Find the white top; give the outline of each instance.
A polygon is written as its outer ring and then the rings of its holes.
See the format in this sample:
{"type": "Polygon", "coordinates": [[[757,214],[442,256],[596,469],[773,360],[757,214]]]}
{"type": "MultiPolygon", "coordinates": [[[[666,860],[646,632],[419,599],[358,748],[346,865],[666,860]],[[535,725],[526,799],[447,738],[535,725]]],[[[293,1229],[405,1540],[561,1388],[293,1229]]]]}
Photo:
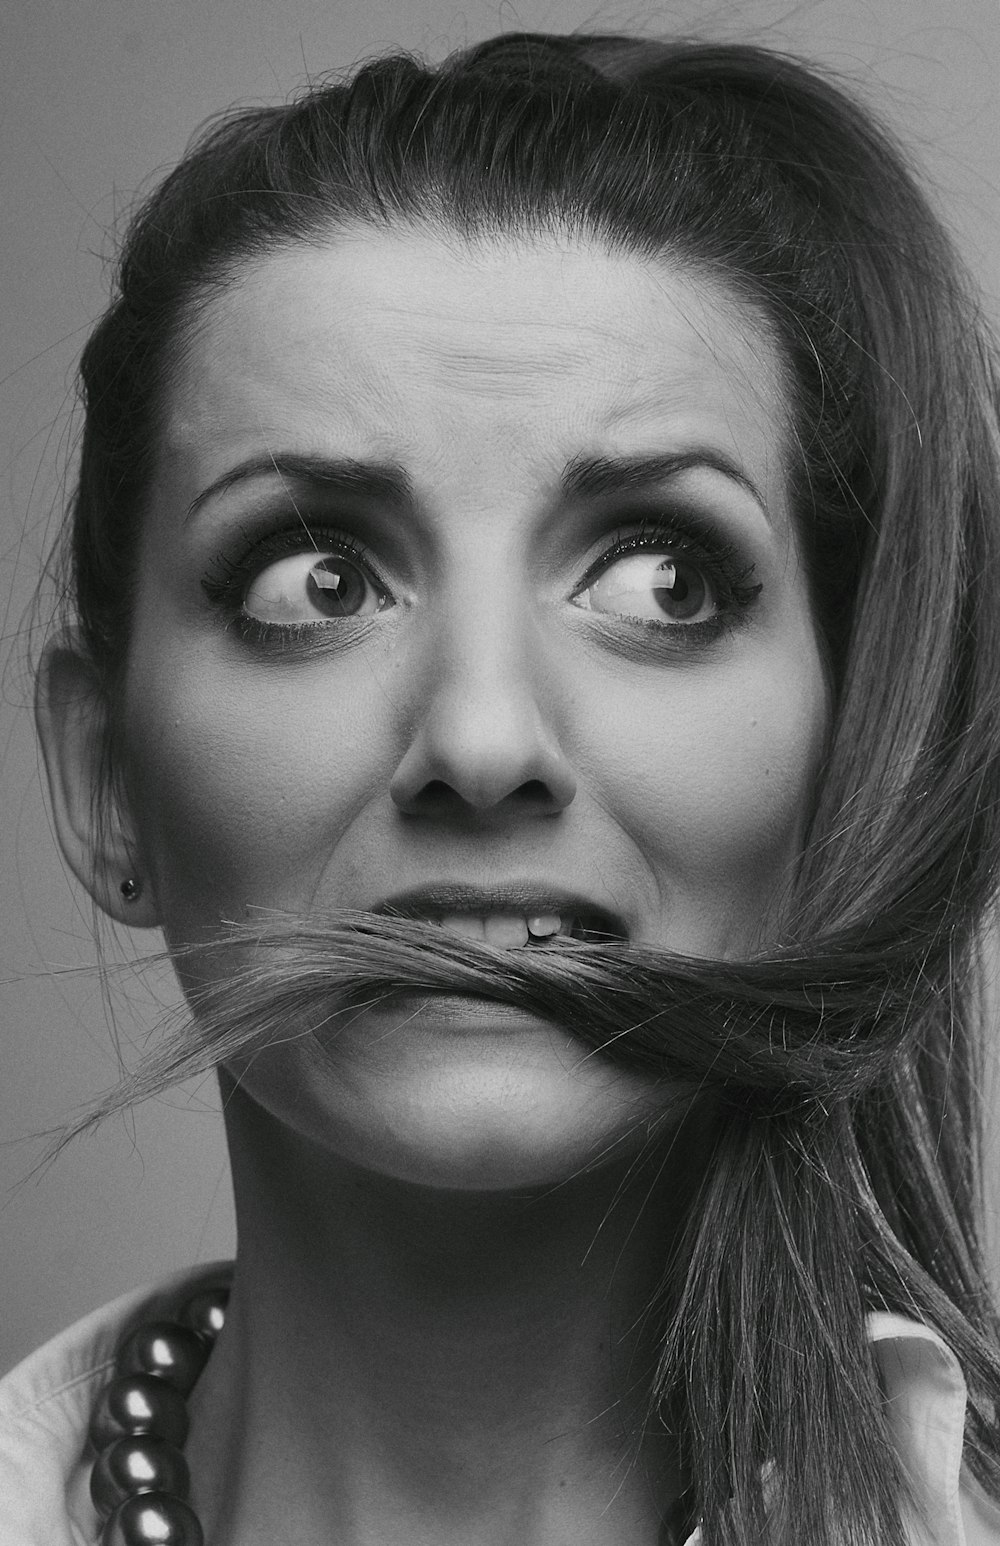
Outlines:
{"type": "MultiPolygon", "coordinates": [[[[219,1263],[175,1275],[157,1289],[134,1292],[89,1315],[28,1357],[0,1381],[0,1546],[94,1546],[100,1529],[88,1492],[92,1458],[86,1451],[86,1429],[98,1394],[112,1376],[115,1353],[127,1329],[146,1320],[171,1317],[203,1280],[218,1279],[219,1263]]],[[[906,1519],[910,1546],[1000,1546],[1000,1509],[988,1501],[961,1463],[967,1386],[956,1359],[935,1331],[899,1316],[875,1313],[868,1318],[886,1397],[891,1435],[904,1468],[923,1507],[924,1519],[906,1519]]],[[[697,1546],[697,1531],[687,1546],[697,1546]]]]}

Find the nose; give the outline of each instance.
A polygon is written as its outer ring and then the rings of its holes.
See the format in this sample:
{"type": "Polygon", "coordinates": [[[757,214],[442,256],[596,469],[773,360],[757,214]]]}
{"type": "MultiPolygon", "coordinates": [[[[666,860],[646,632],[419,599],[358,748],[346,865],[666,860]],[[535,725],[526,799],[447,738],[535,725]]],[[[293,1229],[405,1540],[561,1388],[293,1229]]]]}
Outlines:
{"type": "Polygon", "coordinates": [[[546,680],[541,650],[532,647],[530,630],[517,628],[509,614],[492,625],[480,612],[467,628],[452,630],[427,663],[427,687],[419,697],[411,738],[390,782],[390,797],[404,814],[440,817],[482,815],[502,810],[523,815],[556,815],[568,806],[576,794],[576,778],[540,698],[553,699],[554,683],[546,680]]]}

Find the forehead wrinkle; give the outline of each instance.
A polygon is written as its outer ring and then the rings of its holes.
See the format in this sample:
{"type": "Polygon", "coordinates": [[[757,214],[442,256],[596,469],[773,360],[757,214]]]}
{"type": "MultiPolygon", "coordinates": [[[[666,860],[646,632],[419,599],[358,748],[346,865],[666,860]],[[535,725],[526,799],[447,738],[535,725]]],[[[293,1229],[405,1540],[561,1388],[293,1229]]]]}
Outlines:
{"type": "Polygon", "coordinates": [[[578,324],[544,325],[540,322],[530,324],[518,323],[510,326],[485,323],[481,327],[482,340],[470,339],[468,326],[461,327],[461,336],[451,340],[444,330],[413,343],[414,364],[436,380],[460,385],[463,390],[481,385],[485,387],[530,389],[536,382],[576,378],[591,366],[595,353],[606,359],[615,343],[624,354],[628,342],[615,330],[582,329],[578,324]],[[552,348],[543,346],[546,333],[552,337],[552,348]]]}
{"type": "Polygon", "coordinates": [[[540,378],[558,377],[590,367],[596,352],[605,362],[609,357],[620,356],[622,369],[642,338],[638,331],[633,338],[620,324],[602,324],[592,318],[558,320],[542,313],[531,317],[491,316],[482,312],[453,311],[398,303],[380,307],[376,325],[385,322],[383,344],[391,346],[394,322],[402,324],[405,345],[414,361],[430,367],[437,374],[451,374],[464,383],[480,378],[502,382],[516,375],[540,378]],[[551,339],[551,348],[545,348],[545,339],[551,339]]]}
{"type": "Polygon", "coordinates": [[[571,365],[564,352],[558,355],[537,353],[529,357],[522,354],[505,355],[493,352],[439,346],[427,351],[420,365],[436,380],[446,386],[453,385],[464,391],[499,392],[515,398],[530,392],[539,381],[564,381],[568,370],[582,362],[582,358],[571,365]]]}

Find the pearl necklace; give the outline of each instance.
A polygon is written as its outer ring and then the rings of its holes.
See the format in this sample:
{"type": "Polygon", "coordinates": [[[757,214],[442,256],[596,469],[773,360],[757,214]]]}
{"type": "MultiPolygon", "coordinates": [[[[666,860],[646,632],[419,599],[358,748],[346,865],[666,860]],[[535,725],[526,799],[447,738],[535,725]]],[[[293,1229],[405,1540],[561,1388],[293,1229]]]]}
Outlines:
{"type": "Polygon", "coordinates": [[[205,1546],[201,1524],[187,1500],[191,1481],[182,1448],[189,1426],[186,1398],[201,1372],[224,1321],[229,1292],[228,1282],[203,1288],[184,1304],[176,1321],[159,1320],[141,1325],[126,1338],[116,1355],[115,1376],[98,1398],[89,1427],[89,1439],[96,1453],[90,1484],[91,1496],[103,1524],[99,1546],[205,1546]]]}
{"type": "MultiPolygon", "coordinates": [[[[186,1399],[201,1373],[224,1322],[229,1295],[229,1282],[206,1286],[185,1302],[176,1321],[160,1320],[142,1324],[125,1338],[115,1358],[115,1376],[99,1395],[87,1432],[95,1454],[89,1490],[103,1526],[99,1546],[204,1546],[204,1531],[188,1500],[190,1477],[183,1450],[189,1424],[186,1399]]],[[[687,1494],[681,1494],[670,1511],[661,1531],[661,1546],[679,1546],[690,1531],[687,1494]]]]}

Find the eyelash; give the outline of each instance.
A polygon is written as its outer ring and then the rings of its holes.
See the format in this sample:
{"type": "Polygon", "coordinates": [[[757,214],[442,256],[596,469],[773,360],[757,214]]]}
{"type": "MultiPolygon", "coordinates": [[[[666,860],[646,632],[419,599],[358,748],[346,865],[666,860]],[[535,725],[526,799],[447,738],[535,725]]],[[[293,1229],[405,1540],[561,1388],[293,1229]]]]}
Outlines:
{"type": "MultiPolygon", "coordinates": [[[[223,554],[217,555],[201,581],[202,590],[210,602],[222,612],[227,627],[235,629],[244,640],[259,647],[280,643],[286,645],[318,643],[328,631],[322,623],[271,623],[254,617],[243,610],[243,601],[249,585],[272,562],[309,550],[350,559],[366,572],[378,587],[391,594],[365,549],[350,536],[338,530],[304,523],[270,533],[261,538],[247,537],[241,556],[234,560],[223,554]]],[[[346,619],[338,625],[343,630],[351,620],[346,619]]],[[[355,627],[368,620],[357,619],[355,627]]]]}
{"type": "Polygon", "coordinates": [[[747,584],[756,566],[751,562],[743,562],[734,545],[721,541],[712,530],[702,530],[701,523],[686,516],[687,529],[661,519],[650,518],[612,533],[609,544],[590,566],[573,591],[574,596],[582,594],[613,563],[630,553],[640,551],[665,552],[697,564],[709,579],[719,609],[713,617],[701,623],[674,625],[638,619],[629,619],[635,626],[657,632],[682,631],[693,636],[692,642],[731,625],[742,611],[751,605],[761,593],[762,584],[747,584]]]}
{"type": "MultiPolygon", "coordinates": [[[[684,527],[663,518],[646,518],[610,533],[607,545],[572,590],[573,598],[583,593],[608,567],[627,554],[639,551],[667,552],[697,564],[708,578],[718,607],[714,616],[701,622],[679,625],[638,618],[627,620],[630,627],[656,634],[686,635],[691,645],[718,635],[737,622],[741,613],[757,599],[763,586],[748,582],[756,566],[743,561],[733,545],[720,541],[716,533],[686,514],[684,527]]],[[[219,553],[200,582],[205,595],[243,639],[258,646],[321,643],[329,631],[323,623],[269,623],[243,612],[243,600],[250,583],[273,561],[312,549],[350,559],[366,571],[377,587],[392,595],[363,546],[341,530],[303,523],[259,537],[248,535],[241,556],[235,559],[219,553]]],[[[369,620],[357,619],[356,627],[369,620]]]]}

